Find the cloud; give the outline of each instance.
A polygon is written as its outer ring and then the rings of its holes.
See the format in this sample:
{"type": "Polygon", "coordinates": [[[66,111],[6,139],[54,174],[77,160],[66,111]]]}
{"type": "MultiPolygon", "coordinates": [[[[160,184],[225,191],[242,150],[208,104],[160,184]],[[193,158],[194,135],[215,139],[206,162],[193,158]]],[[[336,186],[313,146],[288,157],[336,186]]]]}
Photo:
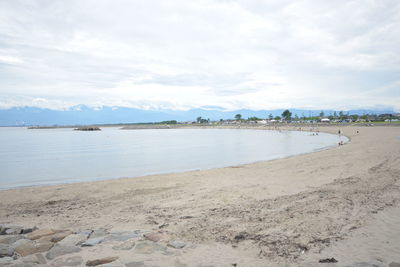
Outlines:
{"type": "Polygon", "coordinates": [[[311,0],[287,1],[226,0],[222,1],[201,0],[197,1],[170,0],[129,1],[83,0],[60,1],[37,0],[33,1],[0,1],[0,97],[2,106],[34,105],[61,109],[78,104],[140,107],[154,109],[186,109],[204,106],[217,106],[229,109],[251,108],[260,109],[302,107],[320,109],[385,105],[400,110],[399,87],[400,59],[400,3],[395,0],[374,1],[342,0],[332,2],[311,0]]]}

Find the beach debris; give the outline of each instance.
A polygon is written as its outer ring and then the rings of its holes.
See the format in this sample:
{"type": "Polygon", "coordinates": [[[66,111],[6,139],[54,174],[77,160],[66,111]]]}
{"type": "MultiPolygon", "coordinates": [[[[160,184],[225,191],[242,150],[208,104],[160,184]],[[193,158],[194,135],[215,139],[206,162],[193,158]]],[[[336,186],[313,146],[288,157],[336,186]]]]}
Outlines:
{"type": "Polygon", "coordinates": [[[97,259],[93,260],[90,260],[86,262],[86,266],[94,266],[110,263],[120,258],[118,257],[106,257],[104,258],[97,259]]]}
{"type": "Polygon", "coordinates": [[[333,256],[332,258],[328,258],[322,259],[319,260],[319,263],[334,263],[338,262],[333,256]]]}
{"type": "Polygon", "coordinates": [[[168,246],[178,249],[180,249],[186,246],[186,244],[182,242],[175,240],[171,240],[170,242],[169,240],[168,246]]]}
{"type": "Polygon", "coordinates": [[[76,246],[62,246],[56,245],[50,249],[46,254],[46,258],[50,260],[54,259],[60,256],[73,253],[80,252],[81,250],[81,248],[76,246]]]}

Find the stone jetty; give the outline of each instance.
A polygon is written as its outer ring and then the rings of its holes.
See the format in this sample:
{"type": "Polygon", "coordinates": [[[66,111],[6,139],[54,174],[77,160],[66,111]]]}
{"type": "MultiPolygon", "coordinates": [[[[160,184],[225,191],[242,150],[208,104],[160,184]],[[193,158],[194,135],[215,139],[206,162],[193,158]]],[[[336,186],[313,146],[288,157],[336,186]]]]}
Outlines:
{"type": "Polygon", "coordinates": [[[184,242],[170,238],[167,232],[163,231],[155,231],[139,230],[112,232],[105,229],[93,229],[77,231],[73,231],[68,229],[39,229],[35,227],[25,227],[9,224],[0,224],[0,266],[14,267],[49,266],[55,267],[68,266],[104,266],[112,267],[147,266],[154,266],[153,263],[146,263],[142,256],[151,257],[155,253],[169,257],[178,255],[190,247],[184,242]]]}

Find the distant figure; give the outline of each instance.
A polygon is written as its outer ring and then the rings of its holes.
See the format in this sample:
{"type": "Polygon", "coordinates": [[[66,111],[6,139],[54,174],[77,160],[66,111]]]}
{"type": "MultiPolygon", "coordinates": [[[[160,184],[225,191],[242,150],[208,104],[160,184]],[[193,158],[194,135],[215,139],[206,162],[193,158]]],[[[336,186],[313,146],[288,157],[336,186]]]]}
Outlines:
{"type": "Polygon", "coordinates": [[[339,136],[341,133],[340,128],[338,131],[339,136]]]}
{"type": "Polygon", "coordinates": [[[357,131],[357,135],[359,133],[358,129],[357,131]]]}

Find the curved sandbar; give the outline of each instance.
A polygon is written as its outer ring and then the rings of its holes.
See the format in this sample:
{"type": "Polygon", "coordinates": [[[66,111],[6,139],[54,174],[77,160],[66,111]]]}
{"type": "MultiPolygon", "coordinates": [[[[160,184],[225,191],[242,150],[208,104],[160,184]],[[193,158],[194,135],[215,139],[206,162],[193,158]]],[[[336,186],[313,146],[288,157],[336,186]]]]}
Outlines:
{"type": "MultiPolygon", "coordinates": [[[[142,178],[113,180],[35,188],[24,188],[0,192],[0,218],[5,222],[43,227],[78,229],[102,227],[115,230],[131,229],[151,229],[158,230],[161,225],[166,225],[161,229],[184,241],[199,244],[196,248],[190,249],[181,257],[182,262],[191,263],[230,264],[234,261],[251,265],[279,261],[301,262],[305,255],[312,255],[316,252],[360,229],[374,216],[387,209],[399,206],[400,194],[399,180],[400,176],[400,143],[398,139],[400,127],[350,127],[341,128],[341,133],[352,139],[350,143],[327,150],[288,158],[233,167],[164,175],[148,176],[142,178]],[[51,200],[51,205],[45,205],[51,200]]],[[[338,126],[326,126],[318,130],[337,134],[338,126]]],[[[170,260],[161,255],[153,255],[154,259],[170,260]]]]}

